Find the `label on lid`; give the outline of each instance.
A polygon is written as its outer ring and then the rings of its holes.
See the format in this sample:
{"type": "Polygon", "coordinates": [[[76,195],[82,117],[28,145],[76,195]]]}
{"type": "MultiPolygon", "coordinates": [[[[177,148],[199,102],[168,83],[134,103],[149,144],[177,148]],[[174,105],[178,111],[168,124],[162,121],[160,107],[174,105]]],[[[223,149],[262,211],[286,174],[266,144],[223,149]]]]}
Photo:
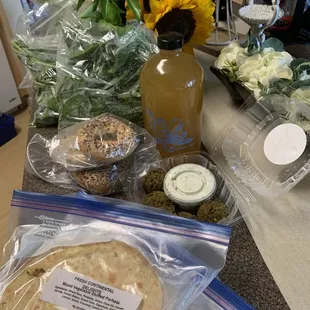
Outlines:
{"type": "Polygon", "coordinates": [[[282,124],[273,129],[268,135],[264,143],[264,152],[267,159],[274,164],[279,165],[286,165],[292,163],[298,159],[302,155],[305,150],[307,143],[307,139],[306,135],[304,131],[300,126],[293,124],[282,124]]]}
{"type": "Polygon", "coordinates": [[[167,174],[165,178],[164,185],[164,190],[167,196],[176,203],[180,205],[189,206],[194,206],[206,200],[211,198],[216,190],[216,181],[212,173],[206,168],[196,164],[182,164],[171,169],[167,174]]]}

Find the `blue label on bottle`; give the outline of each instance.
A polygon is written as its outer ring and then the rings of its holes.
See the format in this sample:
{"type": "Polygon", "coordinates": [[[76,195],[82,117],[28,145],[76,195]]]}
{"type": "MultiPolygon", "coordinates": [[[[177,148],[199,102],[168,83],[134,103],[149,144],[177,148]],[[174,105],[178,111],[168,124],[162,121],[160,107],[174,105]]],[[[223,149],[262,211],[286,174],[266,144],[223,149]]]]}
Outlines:
{"type": "Polygon", "coordinates": [[[167,152],[173,152],[184,149],[191,145],[194,141],[194,138],[189,137],[184,124],[181,119],[176,118],[172,119],[170,123],[165,120],[166,119],[160,118],[155,118],[154,114],[151,110],[147,109],[146,112],[148,116],[151,129],[152,129],[153,134],[156,139],[158,144],[167,152]]]}

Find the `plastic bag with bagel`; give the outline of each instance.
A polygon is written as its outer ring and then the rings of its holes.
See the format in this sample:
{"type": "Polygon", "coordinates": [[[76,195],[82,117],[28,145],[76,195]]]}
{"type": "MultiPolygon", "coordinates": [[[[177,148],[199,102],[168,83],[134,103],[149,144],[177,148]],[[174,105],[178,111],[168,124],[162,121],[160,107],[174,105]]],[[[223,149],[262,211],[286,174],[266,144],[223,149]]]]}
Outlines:
{"type": "Polygon", "coordinates": [[[75,124],[60,131],[50,142],[49,152],[53,161],[61,164],[69,170],[82,170],[96,168],[120,161],[125,159],[135,152],[139,151],[146,148],[156,148],[156,140],[150,136],[147,131],[132,123],[126,120],[109,113],[106,113],[87,121],[75,124]]]}

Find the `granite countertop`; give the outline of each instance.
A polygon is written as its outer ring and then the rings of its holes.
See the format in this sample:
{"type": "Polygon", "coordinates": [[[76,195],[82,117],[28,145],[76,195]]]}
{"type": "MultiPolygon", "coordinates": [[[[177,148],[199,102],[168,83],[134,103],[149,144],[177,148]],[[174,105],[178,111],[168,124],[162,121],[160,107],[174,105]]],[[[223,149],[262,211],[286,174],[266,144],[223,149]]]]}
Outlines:
{"type": "MultiPolygon", "coordinates": [[[[229,286],[256,308],[264,310],[285,310],[289,308],[277,286],[262,257],[244,221],[233,226],[233,233],[225,267],[221,272],[219,276],[222,281],[229,286]]],[[[25,171],[23,183],[23,190],[44,193],[63,195],[72,193],[72,190],[65,189],[60,187],[54,186],[41,180],[25,171]]],[[[47,128],[29,128],[29,140],[34,134],[38,133],[42,135],[46,138],[51,138],[56,132],[56,128],[51,127],[47,128]]]]}

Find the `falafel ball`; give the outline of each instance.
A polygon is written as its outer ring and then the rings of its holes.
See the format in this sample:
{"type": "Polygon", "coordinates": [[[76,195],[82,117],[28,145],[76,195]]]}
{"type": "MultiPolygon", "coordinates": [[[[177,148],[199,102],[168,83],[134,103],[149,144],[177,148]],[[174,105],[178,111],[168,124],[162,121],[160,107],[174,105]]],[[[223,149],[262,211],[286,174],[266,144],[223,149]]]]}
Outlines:
{"type": "Polygon", "coordinates": [[[219,222],[219,221],[228,216],[228,210],[224,203],[217,201],[211,200],[204,203],[198,208],[197,215],[198,220],[203,221],[215,223],[219,222]]]}
{"type": "Polygon", "coordinates": [[[155,191],[163,191],[163,189],[164,179],[166,174],[163,170],[159,168],[156,168],[149,171],[144,178],[143,182],[143,186],[146,193],[148,194],[155,191]]]}
{"type": "Polygon", "coordinates": [[[150,206],[164,210],[170,213],[175,213],[175,206],[173,202],[166,196],[164,192],[159,191],[155,191],[147,195],[144,200],[144,204],[150,206]]]}
{"type": "Polygon", "coordinates": [[[197,221],[197,217],[194,215],[188,212],[183,211],[179,213],[178,212],[178,216],[189,219],[196,219],[197,221]]]}

